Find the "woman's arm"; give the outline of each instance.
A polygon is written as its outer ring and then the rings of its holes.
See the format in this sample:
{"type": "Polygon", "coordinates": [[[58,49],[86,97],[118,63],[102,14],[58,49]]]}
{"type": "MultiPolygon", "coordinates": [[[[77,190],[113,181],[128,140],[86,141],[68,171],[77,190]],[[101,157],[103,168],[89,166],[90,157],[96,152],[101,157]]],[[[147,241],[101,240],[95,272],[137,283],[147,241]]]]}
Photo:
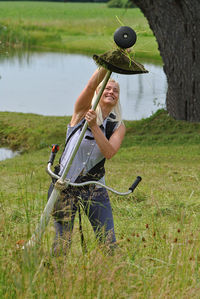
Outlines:
{"type": "Polygon", "coordinates": [[[96,89],[100,83],[104,78],[106,74],[107,70],[101,67],[94,72],[87,84],[77,99],[75,103],[73,115],[71,121],[71,126],[75,126],[85,115],[87,111],[91,108],[91,102],[94,95],[96,89]]]}
{"type": "Polygon", "coordinates": [[[106,138],[102,131],[99,127],[96,122],[96,115],[95,111],[91,110],[89,110],[85,117],[91,129],[92,133],[101,152],[106,159],[110,159],[111,158],[116,154],[120,147],[122,142],[125,135],[126,129],[124,125],[125,124],[121,124],[115,131],[112,135],[109,140],[106,138]]]}

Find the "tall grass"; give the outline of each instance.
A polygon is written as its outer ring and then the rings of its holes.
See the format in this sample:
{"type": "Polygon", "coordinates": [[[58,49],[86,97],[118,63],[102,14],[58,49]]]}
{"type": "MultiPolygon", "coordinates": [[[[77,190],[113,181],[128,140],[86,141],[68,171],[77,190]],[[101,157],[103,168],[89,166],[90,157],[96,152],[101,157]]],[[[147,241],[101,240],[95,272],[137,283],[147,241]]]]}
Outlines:
{"type": "Polygon", "coordinates": [[[40,248],[28,253],[20,248],[20,243],[24,240],[28,240],[33,232],[46,202],[46,195],[50,180],[45,170],[52,142],[63,142],[65,133],[65,123],[69,120],[62,117],[48,117],[26,114],[1,112],[0,141],[11,145],[14,139],[14,144],[19,148],[24,133],[25,153],[12,159],[0,162],[1,183],[0,198],[1,244],[0,248],[1,256],[1,298],[8,298],[153,298],[199,298],[200,279],[199,230],[200,222],[199,218],[200,204],[199,190],[200,186],[199,161],[199,124],[190,124],[186,122],[176,122],[167,116],[166,112],[161,111],[148,119],[126,123],[128,130],[125,140],[118,154],[106,163],[107,179],[107,184],[121,191],[128,189],[137,175],[141,175],[143,179],[133,195],[122,197],[110,194],[113,210],[118,247],[112,257],[105,250],[97,245],[90,225],[87,218],[83,215],[83,227],[88,249],[87,254],[83,255],[80,244],[80,239],[76,218],[72,247],[68,256],[64,257],[53,258],[50,253],[54,232],[52,219],[47,228],[40,248]],[[143,141],[143,146],[137,142],[140,135],[143,141]],[[59,133],[53,130],[55,123],[59,133]],[[164,135],[169,136],[167,145],[164,135]],[[190,138],[181,139],[181,134],[190,138]],[[44,137],[46,133],[47,138],[44,145],[44,137]],[[25,124],[29,126],[28,133],[25,124]],[[150,143],[151,138],[154,142],[150,143]]]}
{"type": "Polygon", "coordinates": [[[15,48],[29,48],[48,49],[63,51],[89,54],[102,53],[114,48],[113,35],[116,29],[122,25],[130,26],[135,29],[138,39],[134,49],[136,55],[142,57],[148,57],[155,58],[159,60],[160,56],[157,48],[157,44],[146,20],[139,9],[122,9],[108,8],[106,4],[92,3],[60,3],[38,2],[12,2],[0,2],[0,39],[2,43],[15,48]]]}

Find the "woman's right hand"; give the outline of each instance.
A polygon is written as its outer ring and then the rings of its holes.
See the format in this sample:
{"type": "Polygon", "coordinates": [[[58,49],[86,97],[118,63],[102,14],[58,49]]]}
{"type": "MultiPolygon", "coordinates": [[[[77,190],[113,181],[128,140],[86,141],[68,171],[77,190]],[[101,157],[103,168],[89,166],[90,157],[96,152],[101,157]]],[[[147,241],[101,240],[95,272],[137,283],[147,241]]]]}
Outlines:
{"type": "Polygon", "coordinates": [[[95,111],[91,109],[86,113],[85,118],[88,123],[89,127],[92,128],[97,125],[97,115],[95,111]]]}

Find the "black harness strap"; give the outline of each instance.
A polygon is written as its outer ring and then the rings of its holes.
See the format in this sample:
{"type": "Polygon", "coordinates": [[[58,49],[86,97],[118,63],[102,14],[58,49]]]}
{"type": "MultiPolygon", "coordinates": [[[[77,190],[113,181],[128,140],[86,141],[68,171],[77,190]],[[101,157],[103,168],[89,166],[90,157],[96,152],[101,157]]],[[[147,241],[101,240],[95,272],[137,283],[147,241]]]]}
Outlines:
{"type": "MultiPolygon", "coordinates": [[[[104,165],[106,160],[104,157],[100,162],[96,164],[93,168],[88,171],[86,175],[84,175],[81,179],[82,183],[84,180],[84,182],[92,180],[93,181],[97,181],[101,179],[105,174],[105,170],[104,165]]],[[[108,119],[106,124],[105,133],[106,138],[109,140],[112,134],[117,123],[116,121],[112,121],[108,119]]],[[[111,113],[109,116],[112,118],[115,118],[115,115],[111,113]]],[[[103,126],[100,126],[101,129],[103,129],[103,126]]]]}
{"type": "Polygon", "coordinates": [[[78,204],[78,208],[79,220],[79,230],[81,238],[81,245],[83,253],[87,253],[87,248],[83,232],[82,227],[81,213],[80,204],[78,204]]]}

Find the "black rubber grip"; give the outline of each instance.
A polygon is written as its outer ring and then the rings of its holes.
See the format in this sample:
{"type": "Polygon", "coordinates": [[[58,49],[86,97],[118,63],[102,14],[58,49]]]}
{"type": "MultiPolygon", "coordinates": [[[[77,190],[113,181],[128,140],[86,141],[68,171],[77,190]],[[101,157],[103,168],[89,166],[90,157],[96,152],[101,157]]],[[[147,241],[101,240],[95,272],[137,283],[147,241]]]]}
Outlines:
{"type": "Polygon", "coordinates": [[[48,163],[52,163],[50,164],[53,165],[56,154],[56,153],[51,152],[48,163]]]}
{"type": "Polygon", "coordinates": [[[138,175],[136,179],[130,188],[128,189],[131,190],[133,193],[134,190],[140,182],[140,181],[143,179],[139,176],[138,175]]]}

